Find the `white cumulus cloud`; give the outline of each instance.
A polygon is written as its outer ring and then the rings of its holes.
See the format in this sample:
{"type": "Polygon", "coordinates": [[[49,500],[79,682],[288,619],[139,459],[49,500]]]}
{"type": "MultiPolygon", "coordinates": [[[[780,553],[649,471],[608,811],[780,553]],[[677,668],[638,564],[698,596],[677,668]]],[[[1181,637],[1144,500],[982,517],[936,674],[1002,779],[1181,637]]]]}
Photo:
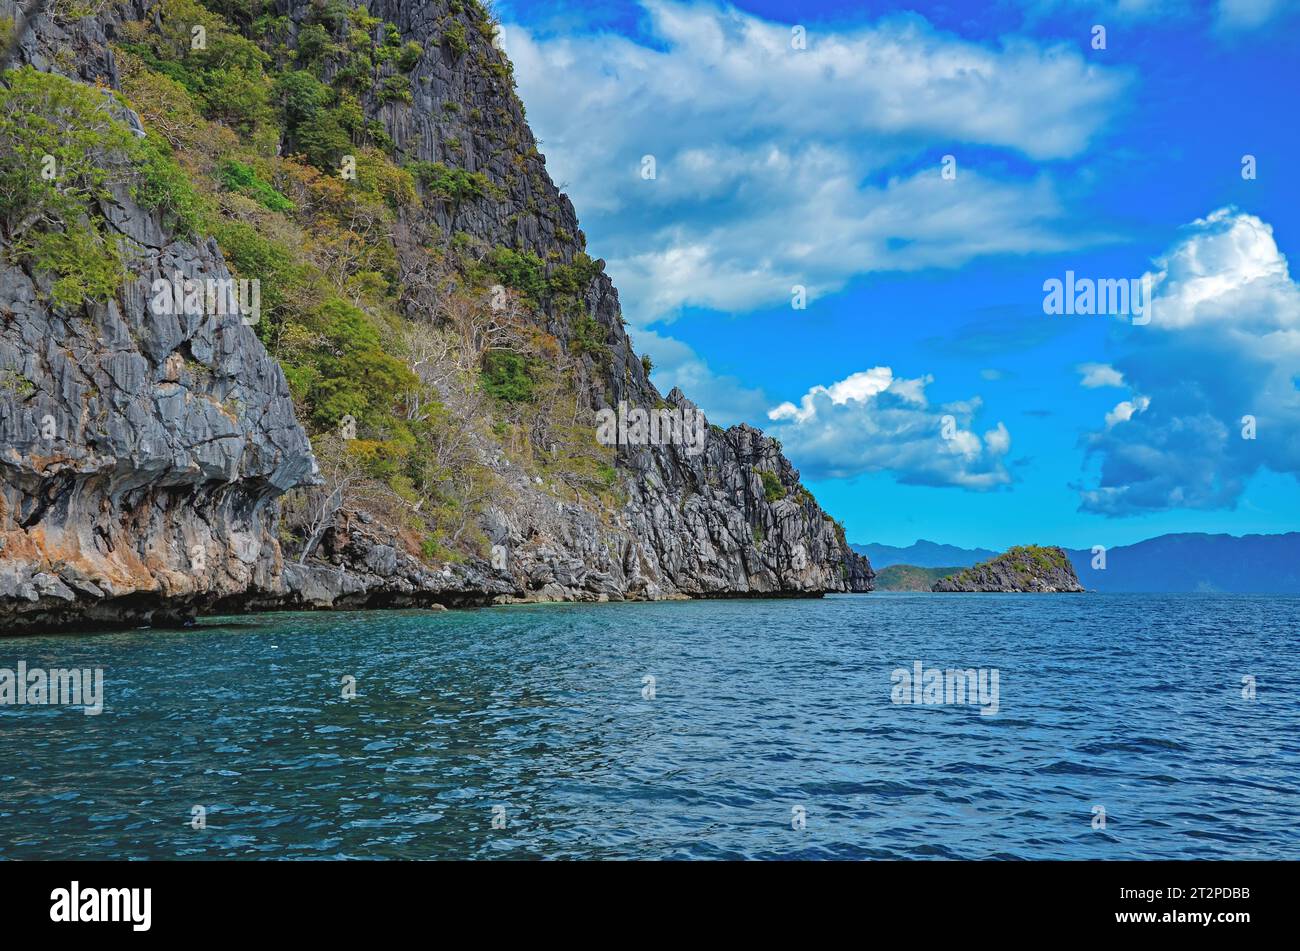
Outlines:
{"type": "Polygon", "coordinates": [[[770,433],[781,440],[787,453],[798,462],[804,475],[813,478],[843,478],[876,471],[889,471],[902,483],[938,486],[955,486],[977,491],[994,489],[1012,481],[1004,462],[1012,444],[1010,434],[1002,422],[980,435],[973,430],[974,420],[982,407],[979,398],[932,406],[924,394],[933,377],[897,378],[890,367],[878,366],[833,383],[811,387],[797,402],[784,402],[769,411],[770,433]]]}
{"type": "Polygon", "coordinates": [[[935,30],[919,15],[895,16],[855,26],[808,28],[806,49],[792,49],[791,27],[725,6],[643,0],[648,26],[644,41],[615,34],[535,35],[523,26],[507,26],[506,48],[516,67],[520,91],[555,179],[567,188],[622,294],[629,321],[642,327],[690,304],[733,312],[781,304],[801,285],[813,300],[870,271],[960,266],[977,255],[1049,252],[1100,239],[1068,224],[1063,191],[1044,162],[1078,156],[1101,134],[1120,105],[1130,74],[1117,67],[1096,65],[1071,44],[1047,46],[1016,38],[983,45],[935,30]],[[965,161],[963,143],[1006,150],[1033,159],[1037,170],[1012,173],[1004,163],[965,161]],[[946,181],[939,173],[944,153],[956,155],[957,177],[946,181]],[[654,178],[641,176],[645,156],[654,158],[654,178]]]}
{"type": "Polygon", "coordinates": [[[1193,222],[1174,246],[1156,262],[1150,325],[1129,328],[1113,365],[1136,396],[1121,403],[1105,416],[1105,429],[1090,435],[1088,448],[1101,462],[1097,484],[1083,489],[1082,508],[1115,516],[1172,508],[1229,508],[1235,506],[1250,476],[1263,469],[1300,477],[1300,291],[1268,224],[1254,215],[1225,207],[1193,222]]]}

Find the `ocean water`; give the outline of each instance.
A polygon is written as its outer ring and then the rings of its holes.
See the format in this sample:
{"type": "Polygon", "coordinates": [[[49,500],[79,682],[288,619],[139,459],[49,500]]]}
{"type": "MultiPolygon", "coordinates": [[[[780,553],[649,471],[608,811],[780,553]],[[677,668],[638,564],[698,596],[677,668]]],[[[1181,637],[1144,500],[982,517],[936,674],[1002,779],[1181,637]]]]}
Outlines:
{"type": "Polygon", "coordinates": [[[1300,599],[1294,597],[1105,595],[1101,596],[877,594],[810,600],[523,606],[476,611],[294,614],[215,619],[189,630],[0,639],[0,668],[103,668],[105,708],[95,717],[69,706],[0,706],[0,858],[244,858],[1013,859],[1300,858],[1300,599]],[[926,668],[975,668],[998,673],[998,704],[895,704],[893,671],[926,668]],[[206,828],[192,828],[196,805],[205,809],[206,828]],[[355,677],[355,698],[344,698],[345,677],[355,677]],[[1255,697],[1242,696],[1246,677],[1254,677],[1255,697]]]}

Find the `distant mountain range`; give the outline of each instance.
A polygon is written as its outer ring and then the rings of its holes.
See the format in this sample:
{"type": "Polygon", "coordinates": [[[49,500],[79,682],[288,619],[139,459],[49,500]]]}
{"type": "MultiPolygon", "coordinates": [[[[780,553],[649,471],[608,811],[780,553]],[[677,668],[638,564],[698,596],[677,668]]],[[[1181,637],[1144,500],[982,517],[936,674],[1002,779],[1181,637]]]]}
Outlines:
{"type": "MultiPolygon", "coordinates": [[[[1284,534],[1235,536],[1224,534],[1184,533],[1163,535],[1131,545],[1116,546],[1105,551],[1105,568],[1093,568],[1094,555],[1089,549],[1065,549],[1082,584],[1090,590],[1109,592],[1167,592],[1300,593],[1300,531],[1284,534]]],[[[877,572],[892,565],[909,565],[924,568],[967,567],[995,556],[998,552],[987,549],[968,549],[921,540],[908,547],[873,544],[850,546],[869,557],[877,572]]]]}
{"type": "Polygon", "coordinates": [[[897,564],[928,568],[945,567],[968,567],[980,561],[995,557],[1001,552],[988,549],[968,549],[919,539],[913,545],[902,547],[879,544],[851,545],[851,549],[868,556],[875,571],[897,564]]]}

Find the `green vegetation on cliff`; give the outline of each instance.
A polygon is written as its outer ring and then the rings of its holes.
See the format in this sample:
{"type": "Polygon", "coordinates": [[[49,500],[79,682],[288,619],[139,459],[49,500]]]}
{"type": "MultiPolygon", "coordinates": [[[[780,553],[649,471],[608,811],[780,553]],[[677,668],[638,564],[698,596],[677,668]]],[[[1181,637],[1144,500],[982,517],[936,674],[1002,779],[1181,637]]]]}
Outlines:
{"type": "MultiPolygon", "coordinates": [[[[98,208],[120,186],[175,234],[215,238],[234,276],[260,281],[262,309],[255,331],[283,369],[299,415],[310,435],[334,504],[380,513],[410,550],[432,558],[487,553],[475,516],[500,487],[488,458],[493,446],[570,502],[581,497],[596,510],[613,511],[613,451],[595,442],[589,395],[603,384],[588,367],[608,362],[607,331],[589,314],[584,296],[601,267],[578,248],[544,259],[527,246],[494,245],[435,224],[505,197],[505,183],[454,164],[454,135],[444,137],[444,161],[413,161],[399,153],[375,109],[411,109],[412,74],[424,56],[439,56],[358,4],[335,0],[313,5],[297,27],[264,5],[220,0],[160,0],[147,19],[123,24],[113,50],[121,77],[122,96],[29,68],[7,72],[0,96],[0,213],[13,256],[52,278],[52,303],[69,309],[114,296],[129,273],[126,248],[110,237],[98,208]],[[118,101],[137,112],[147,134],[139,138],[113,112],[118,101]],[[32,175],[48,160],[55,166],[51,177],[32,175]],[[573,329],[560,336],[551,314],[573,329]]],[[[511,72],[489,42],[495,27],[481,4],[468,0],[446,6],[440,36],[457,58],[479,49],[466,68],[483,70],[498,102],[517,104],[511,72]]],[[[293,555],[309,533],[303,525],[313,504],[306,493],[289,498],[287,547],[293,555]]],[[[434,112],[448,122],[458,117],[459,106],[434,112]]]]}
{"type": "Polygon", "coordinates": [[[114,112],[123,113],[118,97],[59,76],[26,68],[8,71],[0,88],[0,222],[12,257],[52,277],[51,303],[66,307],[109,299],[121,286],[125,275],[124,254],[130,252],[111,237],[100,203],[111,203],[115,189],[123,189],[141,206],[155,211],[180,234],[191,234],[200,227],[202,205],[168,148],[156,139],[138,138],[114,112]]]}

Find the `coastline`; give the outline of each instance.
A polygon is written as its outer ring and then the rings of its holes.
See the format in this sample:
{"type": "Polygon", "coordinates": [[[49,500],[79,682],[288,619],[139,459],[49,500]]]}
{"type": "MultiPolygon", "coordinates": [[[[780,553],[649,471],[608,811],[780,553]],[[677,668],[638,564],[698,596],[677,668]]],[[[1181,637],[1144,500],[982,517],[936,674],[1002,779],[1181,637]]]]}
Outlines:
{"type": "MultiPolygon", "coordinates": [[[[0,640],[11,640],[53,635],[85,636],[129,630],[192,630],[210,618],[302,614],[324,615],[332,613],[403,611],[435,613],[543,605],[629,604],[662,602],[794,600],[818,600],[830,595],[871,593],[846,591],[750,591],[695,594],[674,593],[647,596],[643,593],[617,597],[598,595],[587,597],[521,597],[465,594],[443,599],[379,594],[362,601],[342,601],[327,605],[282,600],[278,603],[263,602],[232,604],[231,599],[221,600],[193,613],[164,608],[153,610],[148,617],[96,618],[93,613],[84,614],[81,621],[51,622],[43,618],[25,626],[9,623],[0,630],[0,640]]],[[[138,603],[139,595],[131,595],[129,599],[138,603]]]]}

